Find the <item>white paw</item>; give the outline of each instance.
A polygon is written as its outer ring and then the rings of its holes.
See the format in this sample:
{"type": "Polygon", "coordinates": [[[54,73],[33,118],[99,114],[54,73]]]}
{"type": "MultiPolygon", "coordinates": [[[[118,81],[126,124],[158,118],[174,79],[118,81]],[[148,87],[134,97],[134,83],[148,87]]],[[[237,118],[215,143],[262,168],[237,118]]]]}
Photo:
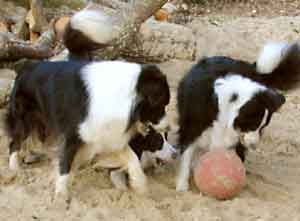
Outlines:
{"type": "Polygon", "coordinates": [[[20,169],[19,161],[18,157],[18,153],[16,152],[15,152],[11,154],[9,160],[9,166],[10,170],[17,171],[20,169]]]}
{"type": "Polygon", "coordinates": [[[57,178],[56,182],[55,191],[55,196],[58,195],[65,196],[67,197],[69,195],[68,190],[68,185],[69,175],[61,175],[57,178]]]}
{"type": "Polygon", "coordinates": [[[128,189],[127,184],[127,178],[125,172],[121,171],[111,171],[110,176],[110,178],[112,182],[115,187],[116,188],[122,190],[126,190],[128,189]]]}
{"type": "Polygon", "coordinates": [[[184,192],[188,191],[189,187],[189,183],[187,182],[177,182],[176,189],[176,191],[180,192],[184,192]]]}
{"type": "Polygon", "coordinates": [[[131,187],[138,193],[141,194],[146,194],[148,191],[147,182],[147,180],[146,176],[142,176],[137,179],[132,178],[130,181],[130,183],[131,187]]]}
{"type": "Polygon", "coordinates": [[[56,209],[60,209],[64,210],[68,209],[70,202],[70,200],[68,188],[68,183],[69,175],[61,175],[57,178],[56,182],[54,198],[52,201],[53,201],[53,205],[56,209]]]}

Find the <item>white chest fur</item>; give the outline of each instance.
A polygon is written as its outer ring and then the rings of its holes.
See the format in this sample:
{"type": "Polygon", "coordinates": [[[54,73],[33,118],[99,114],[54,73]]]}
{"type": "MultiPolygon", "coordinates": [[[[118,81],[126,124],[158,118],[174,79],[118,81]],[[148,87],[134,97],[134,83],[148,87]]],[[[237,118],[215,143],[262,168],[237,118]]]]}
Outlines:
{"type": "Polygon", "coordinates": [[[252,98],[257,91],[266,89],[265,87],[254,82],[249,79],[243,77],[238,75],[233,74],[225,77],[217,79],[214,84],[214,91],[218,98],[218,112],[216,118],[213,122],[211,127],[204,131],[202,135],[198,138],[197,142],[199,146],[204,147],[209,147],[209,149],[222,148],[229,148],[238,142],[240,136],[239,131],[235,130],[234,125],[234,121],[238,115],[241,107],[248,101],[252,98]],[[233,96],[237,97],[233,100],[231,99],[233,96]]]}
{"type": "Polygon", "coordinates": [[[85,67],[82,72],[82,75],[86,85],[89,96],[88,114],[85,120],[79,127],[79,133],[84,142],[92,146],[96,153],[117,151],[123,148],[126,143],[128,142],[129,136],[125,131],[127,126],[128,120],[132,105],[136,97],[135,87],[141,68],[139,65],[135,64],[120,62],[101,62],[97,63],[93,63],[85,67]]]}

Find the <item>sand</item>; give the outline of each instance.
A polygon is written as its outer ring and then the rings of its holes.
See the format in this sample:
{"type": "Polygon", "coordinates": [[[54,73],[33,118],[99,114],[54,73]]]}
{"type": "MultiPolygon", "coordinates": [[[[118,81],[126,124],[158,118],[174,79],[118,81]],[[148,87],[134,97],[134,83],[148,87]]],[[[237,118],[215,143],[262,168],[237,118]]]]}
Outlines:
{"type": "MultiPolygon", "coordinates": [[[[27,221],[32,220],[86,220],[91,221],[98,220],[111,221],[124,220],[133,221],[137,220],[176,221],[218,220],[233,221],[246,221],[250,220],[269,221],[295,221],[300,220],[300,123],[300,88],[287,93],[287,102],[279,112],[275,114],[271,123],[264,134],[263,139],[256,149],[250,149],[246,164],[247,171],[247,184],[243,191],[238,196],[231,200],[219,201],[203,195],[193,186],[189,192],[179,193],[175,191],[176,164],[159,168],[153,171],[147,171],[150,191],[147,195],[143,196],[130,191],[122,191],[114,189],[109,179],[108,171],[104,169],[96,169],[91,165],[86,166],[75,173],[71,191],[72,198],[68,211],[52,203],[53,192],[57,161],[56,149],[45,147],[38,149],[48,154],[49,159],[37,165],[25,166],[17,176],[8,170],[8,154],[7,141],[1,128],[0,133],[1,138],[0,153],[0,220],[6,221],[15,220],[27,221]]],[[[293,31],[293,27],[300,27],[300,17],[281,17],[272,19],[262,18],[221,19],[218,26],[211,25],[205,17],[194,20],[190,25],[198,36],[198,58],[204,55],[223,54],[246,59],[253,60],[258,52],[259,47],[269,38],[283,40],[297,40],[297,33],[293,31]]],[[[172,89],[172,102],[169,108],[169,116],[174,116],[176,86],[179,80],[192,63],[188,61],[172,61],[159,65],[167,75],[172,89]]],[[[4,116],[2,110],[0,116],[4,116]]]]}

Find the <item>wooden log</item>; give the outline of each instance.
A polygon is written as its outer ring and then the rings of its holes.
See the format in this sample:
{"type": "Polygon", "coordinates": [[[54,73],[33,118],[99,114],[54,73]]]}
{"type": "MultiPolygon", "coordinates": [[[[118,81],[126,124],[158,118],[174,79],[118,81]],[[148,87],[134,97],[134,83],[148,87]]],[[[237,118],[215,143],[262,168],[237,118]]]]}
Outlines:
{"type": "Polygon", "coordinates": [[[22,58],[35,59],[45,59],[50,57],[54,55],[52,48],[54,44],[55,38],[55,34],[53,28],[53,24],[51,24],[49,29],[41,35],[39,39],[33,44],[29,42],[23,41],[18,39],[11,33],[0,33],[0,48],[1,46],[0,55],[0,60],[5,61],[14,61],[22,58]]]}
{"type": "Polygon", "coordinates": [[[164,61],[175,58],[176,59],[182,59],[193,60],[196,48],[196,40],[192,30],[184,26],[165,22],[157,22],[152,18],[148,19],[159,8],[163,5],[163,1],[151,1],[151,3],[144,1],[135,1],[131,7],[121,10],[121,12],[115,10],[107,9],[98,5],[89,5],[85,10],[92,10],[102,14],[104,19],[99,24],[99,28],[103,33],[99,33],[98,43],[101,43],[104,47],[91,53],[95,59],[115,59],[121,56],[130,59],[142,62],[151,61],[164,61]]]}

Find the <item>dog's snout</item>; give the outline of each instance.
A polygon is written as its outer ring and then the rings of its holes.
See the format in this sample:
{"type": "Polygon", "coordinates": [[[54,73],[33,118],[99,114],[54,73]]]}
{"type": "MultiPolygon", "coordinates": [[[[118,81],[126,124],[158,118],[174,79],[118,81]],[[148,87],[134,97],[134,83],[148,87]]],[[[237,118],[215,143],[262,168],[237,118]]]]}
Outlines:
{"type": "Polygon", "coordinates": [[[168,121],[167,118],[168,117],[164,117],[156,124],[154,124],[152,125],[155,130],[160,133],[164,134],[164,133],[169,131],[170,130],[170,126],[168,121]]]}

